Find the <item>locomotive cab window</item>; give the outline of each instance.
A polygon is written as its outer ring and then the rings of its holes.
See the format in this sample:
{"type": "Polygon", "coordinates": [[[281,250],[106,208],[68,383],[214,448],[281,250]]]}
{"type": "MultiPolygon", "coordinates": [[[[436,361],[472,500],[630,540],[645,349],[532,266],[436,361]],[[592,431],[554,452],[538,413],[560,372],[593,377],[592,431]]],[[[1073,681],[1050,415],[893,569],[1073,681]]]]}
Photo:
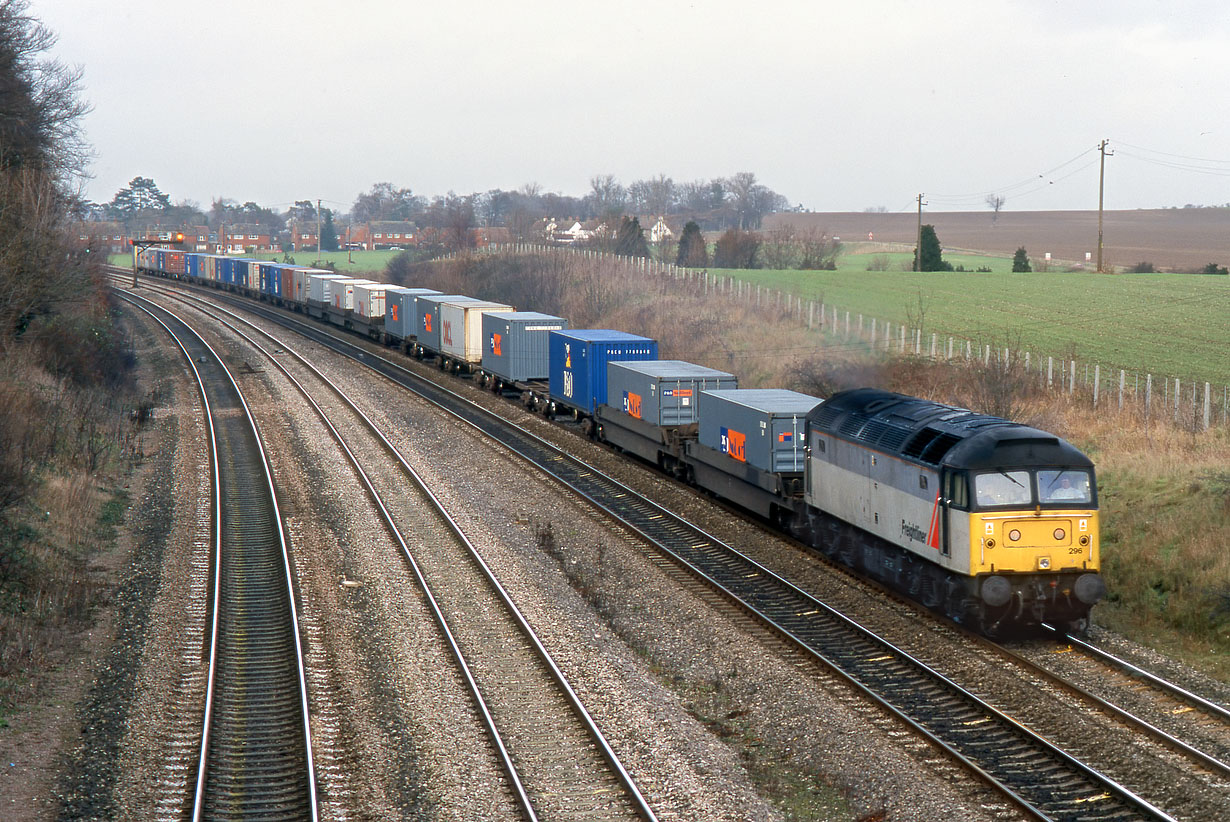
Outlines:
{"type": "Polygon", "coordinates": [[[979,474],[974,477],[975,496],[978,506],[1005,506],[1030,504],[1033,498],[1031,477],[1028,471],[1018,470],[1016,471],[998,471],[979,474]]]}
{"type": "Polygon", "coordinates": [[[951,508],[968,509],[969,505],[968,492],[968,484],[966,475],[961,473],[948,473],[945,478],[945,495],[951,508]]]}
{"type": "Polygon", "coordinates": [[[1037,475],[1039,498],[1040,502],[1087,503],[1092,502],[1092,487],[1089,474],[1086,470],[1038,470],[1037,475]]]}

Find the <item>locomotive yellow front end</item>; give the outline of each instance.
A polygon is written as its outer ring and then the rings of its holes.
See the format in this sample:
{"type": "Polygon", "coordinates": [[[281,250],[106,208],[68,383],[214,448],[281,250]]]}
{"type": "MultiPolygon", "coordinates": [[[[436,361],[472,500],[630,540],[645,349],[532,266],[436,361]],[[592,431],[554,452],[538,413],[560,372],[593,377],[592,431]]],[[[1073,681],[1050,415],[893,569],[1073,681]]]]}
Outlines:
{"type": "Polygon", "coordinates": [[[987,616],[992,621],[1025,622],[1048,622],[1064,628],[1084,628],[1091,607],[1106,593],[1100,574],[1098,512],[1091,468],[1056,468],[1005,469],[978,473],[973,476],[974,505],[970,515],[970,574],[978,580],[978,592],[987,616]]]}

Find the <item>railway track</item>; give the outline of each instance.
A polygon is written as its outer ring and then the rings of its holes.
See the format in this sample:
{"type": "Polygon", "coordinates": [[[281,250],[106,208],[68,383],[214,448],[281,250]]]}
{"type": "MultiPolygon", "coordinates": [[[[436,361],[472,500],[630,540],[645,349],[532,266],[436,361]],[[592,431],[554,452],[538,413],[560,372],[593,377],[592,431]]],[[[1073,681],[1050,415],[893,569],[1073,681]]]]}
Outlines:
{"type": "Polygon", "coordinates": [[[268,465],[254,421],[238,386],[222,360],[189,323],[166,308],[127,293],[123,297],[146,312],[168,332],[184,354],[197,381],[205,408],[214,481],[212,591],[208,607],[207,678],[196,778],[191,809],[192,819],[317,819],[317,803],[306,682],[291,579],[290,559],[268,465]]]}
{"type": "Polygon", "coordinates": [[[527,819],[652,819],[656,816],[556,664],[477,549],[411,465],[347,393],[284,342],[268,337],[295,362],[291,367],[238,326],[241,318],[214,317],[258,350],[291,381],[321,419],[348,458],[427,598],[440,630],[473,697],[481,722],[488,730],[494,755],[501,761],[517,805],[527,819]]]}
{"type": "MultiPolygon", "coordinates": [[[[507,445],[650,540],[658,548],[721,590],[844,677],[993,785],[1030,814],[1047,819],[1105,819],[1172,818],[1119,783],[1078,761],[902,650],[889,645],[730,548],[588,467],[566,456],[533,435],[508,429],[508,424],[444,387],[407,377],[406,369],[309,324],[294,323],[298,329],[322,344],[358,357],[362,362],[478,427],[487,436],[507,445]]],[[[238,304],[283,325],[288,323],[283,314],[242,301],[238,304]]]]}

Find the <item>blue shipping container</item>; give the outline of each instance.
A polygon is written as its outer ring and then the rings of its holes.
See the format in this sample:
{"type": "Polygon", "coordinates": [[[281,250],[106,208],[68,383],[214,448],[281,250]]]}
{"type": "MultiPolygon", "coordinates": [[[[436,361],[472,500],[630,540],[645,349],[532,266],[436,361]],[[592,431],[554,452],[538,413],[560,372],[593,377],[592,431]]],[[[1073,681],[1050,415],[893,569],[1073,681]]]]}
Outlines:
{"type": "Polygon", "coordinates": [[[596,406],[607,401],[607,363],[611,361],[656,360],[658,355],[657,342],[652,339],[619,331],[603,329],[549,331],[549,350],[550,362],[549,391],[551,399],[557,403],[592,415],[596,406]]]}

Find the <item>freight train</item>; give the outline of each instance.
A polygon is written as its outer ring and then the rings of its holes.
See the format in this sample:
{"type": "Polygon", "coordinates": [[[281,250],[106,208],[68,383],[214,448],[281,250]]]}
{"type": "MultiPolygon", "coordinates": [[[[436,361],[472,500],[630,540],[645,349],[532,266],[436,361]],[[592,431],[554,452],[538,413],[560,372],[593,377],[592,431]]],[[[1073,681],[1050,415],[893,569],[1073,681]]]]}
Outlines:
{"type": "Polygon", "coordinates": [[[843,391],[824,399],[782,389],[741,389],[734,374],[676,360],[661,360],[653,339],[608,329],[572,329],[565,318],[426,288],[404,288],[293,265],[154,248],[134,252],[134,265],[143,272],[198,282],[282,306],[383,342],[419,359],[434,359],[442,369],[469,375],[475,383],[547,416],[575,421],[584,433],[774,524],[841,564],[867,575],[927,607],[986,634],[1005,634],[1045,623],[1077,632],[1087,627],[1092,606],[1106,594],[1100,570],[1097,492],[1093,463],[1077,449],[1054,434],[968,410],[872,388],[843,391]]]}

